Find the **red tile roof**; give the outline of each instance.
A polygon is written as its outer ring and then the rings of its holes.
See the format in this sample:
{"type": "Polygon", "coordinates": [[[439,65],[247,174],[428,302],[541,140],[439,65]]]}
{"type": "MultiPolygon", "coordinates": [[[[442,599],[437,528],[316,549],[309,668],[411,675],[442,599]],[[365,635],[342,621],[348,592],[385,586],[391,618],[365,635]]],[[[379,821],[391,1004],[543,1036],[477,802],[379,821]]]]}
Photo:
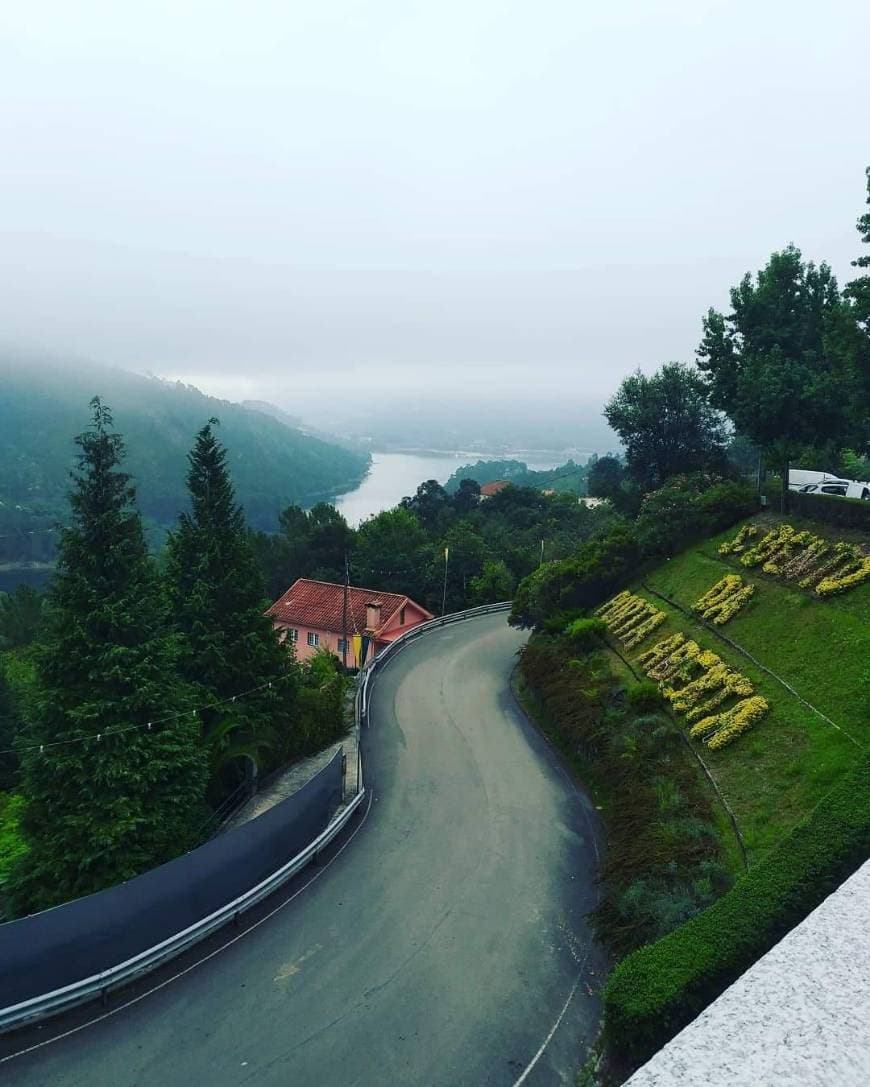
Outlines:
{"type": "Polygon", "coordinates": [[[480,491],[481,496],[490,497],[502,491],[505,487],[509,486],[509,482],[504,480],[498,480],[496,481],[489,482],[481,486],[480,491]]]}
{"type": "MultiPolygon", "coordinates": [[[[275,622],[343,633],[343,615],[344,585],[305,579],[298,579],[279,600],[268,609],[267,613],[275,622]]],[[[350,586],[348,590],[348,630],[352,633],[356,631],[362,633],[366,628],[366,604],[379,602],[381,606],[379,629],[384,626],[401,606],[409,601],[408,596],[350,586]]]]}

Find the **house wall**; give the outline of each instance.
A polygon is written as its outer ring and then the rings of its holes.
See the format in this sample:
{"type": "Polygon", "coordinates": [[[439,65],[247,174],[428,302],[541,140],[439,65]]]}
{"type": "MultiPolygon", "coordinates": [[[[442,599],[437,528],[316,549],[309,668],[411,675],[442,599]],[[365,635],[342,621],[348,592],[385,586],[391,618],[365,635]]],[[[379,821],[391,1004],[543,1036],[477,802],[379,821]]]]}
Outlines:
{"type": "Polygon", "coordinates": [[[408,629],[428,619],[429,615],[422,608],[410,601],[405,605],[404,623],[400,623],[400,611],[397,610],[389,623],[383,627],[379,633],[384,634],[394,634],[396,631],[408,629]]]}
{"type": "MultiPolygon", "coordinates": [[[[328,650],[340,658],[342,656],[338,646],[341,634],[316,628],[298,626],[298,639],[295,645],[297,661],[303,662],[309,659],[322,649],[328,650]],[[308,645],[308,633],[318,634],[319,644],[314,647],[308,645]]],[[[353,631],[348,636],[347,665],[354,668],[355,664],[353,652],[353,631]]],[[[276,624],[280,632],[282,640],[287,639],[290,627],[283,624],[276,624]]],[[[367,661],[375,655],[374,646],[370,644],[367,661]]]]}
{"type": "MultiPolygon", "coordinates": [[[[316,628],[298,626],[300,627],[293,628],[298,630],[298,639],[295,643],[296,657],[298,661],[303,662],[309,659],[322,649],[326,649],[340,656],[338,642],[341,636],[337,633],[316,628]],[[318,634],[319,644],[314,647],[308,645],[308,633],[318,634]]],[[[284,641],[289,635],[290,627],[283,624],[276,624],[284,641]]],[[[352,664],[353,651],[351,639],[349,635],[348,656],[348,665],[352,664]]]]}
{"type": "MultiPolygon", "coordinates": [[[[299,626],[292,628],[292,624],[276,623],[283,641],[288,637],[291,628],[298,630],[298,638],[295,643],[296,657],[298,661],[303,662],[311,658],[321,649],[325,649],[341,657],[338,644],[342,636],[338,633],[317,628],[299,626]],[[317,634],[319,643],[316,647],[308,646],[308,633],[317,634]]],[[[428,614],[421,607],[409,601],[405,608],[404,623],[399,623],[400,613],[397,609],[392,620],[380,633],[388,633],[394,636],[428,619],[428,614]]],[[[366,660],[370,660],[389,642],[377,640],[370,644],[366,660]]],[[[347,659],[349,667],[355,665],[353,654],[352,630],[348,636],[348,646],[347,659]]]]}

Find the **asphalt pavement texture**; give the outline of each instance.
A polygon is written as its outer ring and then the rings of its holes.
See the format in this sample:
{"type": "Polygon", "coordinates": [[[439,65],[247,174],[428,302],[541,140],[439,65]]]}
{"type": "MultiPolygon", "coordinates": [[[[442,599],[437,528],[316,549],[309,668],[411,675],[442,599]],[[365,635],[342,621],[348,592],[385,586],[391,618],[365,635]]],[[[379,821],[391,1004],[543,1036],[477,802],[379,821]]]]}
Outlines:
{"type": "Polygon", "coordinates": [[[597,825],[594,810],[518,706],[510,690],[510,676],[525,635],[509,627],[502,613],[443,627],[405,646],[376,678],[363,748],[368,801],[351,834],[313,881],[275,913],[197,966],[195,952],[180,978],[161,977],[162,988],[149,994],[149,980],[142,982],[130,1007],[121,993],[108,1014],[97,1006],[71,1019],[4,1039],[3,1054],[35,1044],[39,1048],[0,1062],[0,1082],[22,1087],[187,1087],[397,1085],[508,1087],[572,1084],[598,1028],[603,960],[592,941],[587,918],[596,901],[597,825]],[[39,1042],[65,1029],[72,1032],[44,1046],[39,1042]]]}

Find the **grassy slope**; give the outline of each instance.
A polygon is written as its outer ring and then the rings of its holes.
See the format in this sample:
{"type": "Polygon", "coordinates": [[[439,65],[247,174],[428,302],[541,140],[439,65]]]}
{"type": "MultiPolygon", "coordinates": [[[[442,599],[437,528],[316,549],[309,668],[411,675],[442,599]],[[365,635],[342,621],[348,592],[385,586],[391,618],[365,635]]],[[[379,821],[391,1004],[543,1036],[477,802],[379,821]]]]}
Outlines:
{"type": "MultiPolygon", "coordinates": [[[[687,608],[727,572],[737,570],[757,587],[753,601],[723,628],[724,633],[793,686],[805,698],[855,738],[858,746],[799,702],[792,694],[705,628],[643,590],[640,583],[632,587],[668,613],[668,622],[629,655],[633,658],[660,638],[680,630],[716,652],[728,663],[749,677],[771,704],[771,713],[751,732],[720,752],[698,748],[736,814],[751,864],[772,847],[819,801],[837,779],[856,765],[861,752],[870,742],[870,584],[825,601],[718,557],[717,544],[735,534],[731,531],[671,559],[644,578],[645,583],[687,608]]],[[[811,526],[819,534],[826,534],[820,525],[811,526]]],[[[844,538],[835,531],[827,533],[834,538],[844,538]]]]}

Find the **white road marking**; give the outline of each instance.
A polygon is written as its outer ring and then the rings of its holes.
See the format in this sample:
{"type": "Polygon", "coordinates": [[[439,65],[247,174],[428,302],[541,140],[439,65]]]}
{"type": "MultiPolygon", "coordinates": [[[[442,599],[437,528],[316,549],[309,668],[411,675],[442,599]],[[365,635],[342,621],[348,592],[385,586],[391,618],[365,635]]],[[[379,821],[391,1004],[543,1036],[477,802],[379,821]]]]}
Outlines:
{"type": "Polygon", "coordinates": [[[535,1055],[518,1079],[514,1082],[513,1087],[520,1087],[526,1080],[543,1054],[556,1032],[569,1007],[579,985],[584,970],[581,969],[557,1019],[535,1055]]]}

